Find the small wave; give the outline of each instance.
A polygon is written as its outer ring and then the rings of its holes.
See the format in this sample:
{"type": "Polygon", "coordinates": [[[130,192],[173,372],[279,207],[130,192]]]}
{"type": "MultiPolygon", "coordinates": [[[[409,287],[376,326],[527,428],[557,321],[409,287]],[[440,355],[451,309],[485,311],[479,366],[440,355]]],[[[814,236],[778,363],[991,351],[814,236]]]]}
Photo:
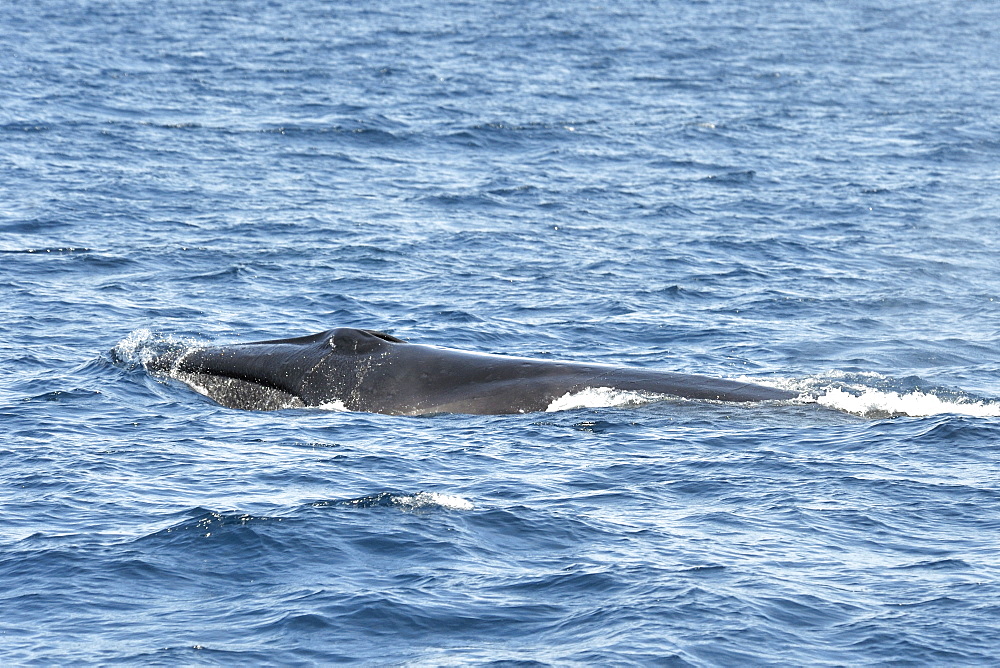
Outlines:
{"type": "Polygon", "coordinates": [[[342,505],[360,508],[381,507],[398,507],[404,510],[423,510],[435,508],[442,508],[452,510],[474,510],[474,504],[470,501],[459,496],[435,492],[426,492],[422,491],[414,494],[396,494],[389,492],[384,492],[359,498],[340,501],[323,501],[310,504],[316,507],[320,507],[332,505],[342,505]]]}
{"type": "MultiPolygon", "coordinates": [[[[53,254],[73,254],[90,253],[94,249],[82,247],[44,247],[40,248],[8,249],[0,249],[0,253],[19,254],[40,254],[44,253],[53,254]]],[[[19,223],[1,226],[4,231],[29,232],[36,232],[38,225],[34,222],[28,223],[19,223]]]]}
{"type": "Polygon", "coordinates": [[[179,514],[185,515],[183,520],[169,526],[137,539],[141,541],[170,535],[187,536],[211,537],[221,531],[235,527],[246,527],[250,525],[265,524],[273,522],[281,522],[284,518],[268,516],[256,516],[248,513],[211,511],[201,507],[196,507],[179,514]]]}
{"type": "Polygon", "coordinates": [[[451,510],[474,510],[474,504],[470,501],[459,496],[435,492],[420,492],[411,496],[400,496],[395,499],[395,504],[408,509],[418,509],[434,507],[439,507],[451,510]]]}
{"type": "Polygon", "coordinates": [[[627,391],[606,387],[588,388],[578,392],[569,392],[551,402],[545,412],[554,412],[579,408],[591,408],[643,404],[652,400],[650,396],[637,392],[627,391]]]}
{"type": "Polygon", "coordinates": [[[60,402],[89,399],[101,395],[101,391],[81,388],[75,388],[71,390],[57,390],[41,394],[30,398],[31,401],[39,401],[60,402]]]}

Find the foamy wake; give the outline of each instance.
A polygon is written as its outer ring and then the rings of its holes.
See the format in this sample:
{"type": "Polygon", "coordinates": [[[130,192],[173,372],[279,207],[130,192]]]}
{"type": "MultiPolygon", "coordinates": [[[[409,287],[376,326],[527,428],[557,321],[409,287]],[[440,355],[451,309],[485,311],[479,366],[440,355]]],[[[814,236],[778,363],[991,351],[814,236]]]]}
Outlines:
{"type": "MultiPolygon", "coordinates": [[[[790,403],[817,404],[863,417],[876,418],[899,416],[919,417],[943,414],[953,414],[977,417],[1000,417],[1000,401],[973,398],[944,390],[939,394],[913,389],[880,389],[871,385],[900,385],[899,381],[876,373],[852,374],[833,372],[822,376],[801,380],[783,382],[772,379],[773,384],[801,394],[790,403]]],[[[664,396],[599,387],[566,394],[556,399],[546,408],[547,412],[586,408],[638,405],[654,401],[664,396]]]]}
{"type": "Polygon", "coordinates": [[[899,416],[921,417],[944,414],[966,415],[976,417],[1000,417],[1000,402],[969,395],[963,392],[946,388],[918,389],[912,379],[899,379],[874,372],[846,372],[834,370],[817,376],[778,383],[784,388],[801,394],[795,403],[813,403],[867,418],[879,418],[899,416]]]}
{"type": "Polygon", "coordinates": [[[855,393],[838,388],[830,388],[816,398],[816,402],[822,405],[864,417],[883,417],[901,415],[917,417],[944,414],[957,414],[978,417],[1000,417],[1000,403],[980,400],[976,401],[965,399],[947,399],[917,390],[904,393],[865,388],[855,393]]]}

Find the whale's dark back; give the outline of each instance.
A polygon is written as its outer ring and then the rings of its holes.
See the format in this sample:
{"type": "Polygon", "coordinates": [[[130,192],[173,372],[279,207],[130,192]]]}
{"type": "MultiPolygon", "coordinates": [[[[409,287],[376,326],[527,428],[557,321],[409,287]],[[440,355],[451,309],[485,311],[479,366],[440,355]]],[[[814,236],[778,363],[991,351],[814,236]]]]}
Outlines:
{"type": "Polygon", "coordinates": [[[147,366],[152,370],[169,373],[227,407],[257,410],[330,404],[349,410],[397,414],[457,413],[494,414],[543,411],[555,400],[567,394],[600,387],[698,399],[743,402],[792,399],[795,393],[756,384],[655,370],[539,360],[469,352],[409,343],[380,331],[340,328],[295,338],[174,351],[158,357],[147,366]]]}

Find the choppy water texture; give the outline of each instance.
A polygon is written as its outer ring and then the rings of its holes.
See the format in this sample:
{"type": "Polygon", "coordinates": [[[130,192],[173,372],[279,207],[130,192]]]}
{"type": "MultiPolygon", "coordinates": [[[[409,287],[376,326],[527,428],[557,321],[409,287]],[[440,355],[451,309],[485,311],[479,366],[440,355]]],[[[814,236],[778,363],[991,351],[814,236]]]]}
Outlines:
{"type": "Polygon", "coordinates": [[[0,5],[0,485],[0,658],[4,664],[411,664],[978,665],[1000,661],[1000,241],[1000,6],[995,2],[494,2],[38,2],[0,5]],[[743,377],[799,390],[811,399],[775,407],[590,395],[538,414],[409,418],[317,410],[237,412],[145,372],[140,360],[158,342],[233,342],[307,334],[336,326],[375,328],[409,340],[472,350],[743,377]]]}

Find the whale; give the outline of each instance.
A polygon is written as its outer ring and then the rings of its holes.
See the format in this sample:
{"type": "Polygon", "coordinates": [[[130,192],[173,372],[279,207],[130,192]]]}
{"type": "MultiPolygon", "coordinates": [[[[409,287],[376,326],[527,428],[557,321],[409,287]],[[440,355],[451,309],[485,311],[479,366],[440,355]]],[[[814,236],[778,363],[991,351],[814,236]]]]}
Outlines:
{"type": "Polygon", "coordinates": [[[154,356],[144,364],[150,372],[178,380],[227,408],[262,411],[290,408],[325,407],[351,411],[413,416],[446,413],[493,415],[544,411],[559,398],[593,388],[601,388],[706,401],[737,402],[783,401],[797,397],[794,392],[749,382],[643,368],[538,359],[468,351],[408,342],[386,333],[369,329],[337,328],[311,335],[277,340],[173,349],[154,356]]]}

